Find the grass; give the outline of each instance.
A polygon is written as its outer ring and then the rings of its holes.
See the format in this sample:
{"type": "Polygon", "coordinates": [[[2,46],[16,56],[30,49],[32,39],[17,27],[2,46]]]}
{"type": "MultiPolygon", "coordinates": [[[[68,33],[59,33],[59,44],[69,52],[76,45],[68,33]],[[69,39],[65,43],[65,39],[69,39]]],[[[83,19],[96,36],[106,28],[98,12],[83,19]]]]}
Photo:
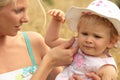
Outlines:
{"type": "MultiPolygon", "coordinates": [[[[35,31],[41,33],[44,38],[46,28],[47,28],[48,23],[49,24],[51,18],[47,13],[47,21],[46,26],[43,26],[45,20],[44,13],[43,15],[42,10],[39,6],[37,2],[34,2],[37,0],[30,0],[32,1],[30,5],[31,9],[30,7],[29,12],[30,20],[28,24],[25,24],[22,30],[25,31],[29,31],[27,30],[31,31],[35,31]]],[[[93,0],[50,0],[54,2],[54,5],[50,6],[52,5],[47,5],[47,3],[44,3],[44,5],[46,12],[50,9],[54,8],[63,10],[65,13],[66,11],[70,6],[74,5],[83,7],[88,6],[86,5],[92,1],[93,0]]],[[[76,35],[76,34],[70,31],[67,24],[65,22],[63,25],[62,23],[61,33],[60,35],[65,38],[69,38],[74,35],[76,35]]],[[[120,70],[120,48],[115,48],[110,51],[115,59],[118,67],[118,70],[120,70]]],[[[120,80],[120,72],[119,75],[118,80],[120,80]]]]}

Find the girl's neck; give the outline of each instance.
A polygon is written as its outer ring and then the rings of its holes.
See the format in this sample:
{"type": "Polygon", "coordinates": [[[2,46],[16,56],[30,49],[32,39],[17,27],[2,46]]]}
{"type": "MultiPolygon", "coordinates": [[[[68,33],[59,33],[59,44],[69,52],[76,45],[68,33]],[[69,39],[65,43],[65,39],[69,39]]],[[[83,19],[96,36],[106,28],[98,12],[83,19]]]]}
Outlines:
{"type": "Polygon", "coordinates": [[[108,57],[108,55],[109,51],[107,50],[104,51],[104,52],[99,55],[90,55],[83,52],[85,51],[82,51],[83,54],[89,56],[95,57],[104,58],[108,57]]]}

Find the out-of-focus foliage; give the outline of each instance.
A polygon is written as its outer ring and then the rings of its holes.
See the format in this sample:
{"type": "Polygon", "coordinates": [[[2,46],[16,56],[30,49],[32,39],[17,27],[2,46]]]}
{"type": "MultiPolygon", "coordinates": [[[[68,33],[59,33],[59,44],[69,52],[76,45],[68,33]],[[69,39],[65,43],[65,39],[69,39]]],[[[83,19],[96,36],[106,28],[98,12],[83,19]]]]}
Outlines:
{"type": "Polygon", "coordinates": [[[53,0],[43,0],[43,2],[47,3],[49,5],[53,5],[54,4],[53,0]]]}
{"type": "Polygon", "coordinates": [[[119,7],[120,9],[120,0],[117,0],[115,1],[116,3],[119,7]]]}

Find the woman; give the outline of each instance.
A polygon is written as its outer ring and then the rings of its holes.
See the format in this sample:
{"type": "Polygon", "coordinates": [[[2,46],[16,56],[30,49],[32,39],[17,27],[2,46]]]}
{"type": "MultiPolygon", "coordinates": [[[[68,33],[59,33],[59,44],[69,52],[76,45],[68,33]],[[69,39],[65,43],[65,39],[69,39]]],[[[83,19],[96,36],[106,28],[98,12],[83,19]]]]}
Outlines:
{"type": "MultiPolygon", "coordinates": [[[[27,13],[28,3],[29,5],[29,0],[0,0],[0,80],[42,80],[47,80],[47,78],[50,80],[54,80],[54,78],[57,74],[59,71],[56,67],[70,64],[72,61],[72,57],[76,51],[78,49],[76,48],[70,48],[74,40],[75,39],[72,39],[64,44],[61,45],[49,51],[49,50],[48,46],[44,43],[44,41],[43,37],[39,34],[35,32],[20,32],[22,24],[25,23],[27,23],[29,21],[27,13]],[[49,76],[52,74],[54,74],[54,76],[49,76]]],[[[76,80],[80,80],[81,79],[77,79],[75,76],[76,80]]],[[[100,79],[96,79],[94,80],[98,80],[100,79]]]]}

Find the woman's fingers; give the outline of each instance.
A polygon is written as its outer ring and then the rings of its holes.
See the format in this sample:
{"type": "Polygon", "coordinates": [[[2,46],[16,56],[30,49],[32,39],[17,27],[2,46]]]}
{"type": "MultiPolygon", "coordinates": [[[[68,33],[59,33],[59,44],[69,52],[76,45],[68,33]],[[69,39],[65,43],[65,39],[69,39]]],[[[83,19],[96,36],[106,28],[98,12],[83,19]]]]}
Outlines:
{"type": "MultiPolygon", "coordinates": [[[[92,80],[101,80],[101,79],[98,75],[93,72],[89,72],[91,73],[86,73],[86,76],[90,78],[92,78],[92,80]]],[[[79,76],[81,75],[75,74],[73,74],[71,78],[68,79],[71,80],[84,80],[79,76]]]]}
{"type": "Polygon", "coordinates": [[[86,73],[86,77],[87,75],[88,77],[93,79],[94,80],[101,80],[101,79],[98,75],[93,72],[89,73],[86,73]]]}
{"type": "Polygon", "coordinates": [[[75,39],[73,36],[70,40],[60,45],[59,47],[67,49],[72,47],[73,43],[74,43],[75,39]]]}
{"type": "Polygon", "coordinates": [[[80,75],[75,74],[70,78],[68,79],[70,80],[83,80],[80,76],[80,75]]]}

